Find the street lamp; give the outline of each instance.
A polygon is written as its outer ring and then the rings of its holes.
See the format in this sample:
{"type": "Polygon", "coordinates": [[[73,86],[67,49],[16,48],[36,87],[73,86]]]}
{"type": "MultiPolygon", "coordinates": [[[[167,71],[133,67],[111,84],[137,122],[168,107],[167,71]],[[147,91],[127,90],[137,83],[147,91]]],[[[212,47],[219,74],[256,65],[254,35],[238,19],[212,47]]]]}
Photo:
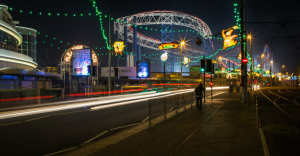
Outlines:
{"type": "Polygon", "coordinates": [[[181,90],[182,88],[183,83],[182,80],[183,82],[182,78],[183,80],[182,71],[182,61],[183,63],[182,58],[182,48],[185,43],[183,40],[180,44],[181,44],[181,90]]]}
{"type": "Polygon", "coordinates": [[[109,56],[109,72],[108,70],[109,74],[108,83],[109,96],[110,96],[111,86],[111,60],[112,48],[111,33],[111,16],[115,15],[113,14],[115,13],[110,13],[109,16],[109,54],[108,52],[109,56]]]}
{"type": "Polygon", "coordinates": [[[272,87],[272,70],[273,60],[271,60],[270,63],[270,87],[272,87]]]}
{"type": "Polygon", "coordinates": [[[251,35],[247,35],[249,36],[247,37],[250,41],[250,57],[251,61],[250,68],[250,85],[254,86],[253,85],[253,73],[252,75],[253,70],[253,66],[252,51],[252,39],[251,35]]]}
{"type": "Polygon", "coordinates": [[[285,66],[283,64],[282,67],[282,72],[281,77],[282,85],[283,87],[283,80],[282,76],[283,74],[283,70],[285,66]]]}
{"type": "Polygon", "coordinates": [[[263,79],[262,81],[263,77],[263,60],[264,54],[261,54],[261,70],[262,68],[261,75],[261,85],[263,85],[263,79]]]}

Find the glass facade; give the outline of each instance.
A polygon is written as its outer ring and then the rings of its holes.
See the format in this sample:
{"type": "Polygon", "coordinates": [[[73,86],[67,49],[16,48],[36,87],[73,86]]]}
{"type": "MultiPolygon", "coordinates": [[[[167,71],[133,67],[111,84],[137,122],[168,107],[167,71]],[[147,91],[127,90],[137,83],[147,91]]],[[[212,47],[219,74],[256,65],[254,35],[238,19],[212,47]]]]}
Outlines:
{"type": "Polygon", "coordinates": [[[36,45],[37,47],[36,41],[36,37],[31,35],[22,34],[22,43],[23,44],[19,45],[18,52],[31,57],[35,60],[33,61],[36,62],[36,45]]]}
{"type": "Polygon", "coordinates": [[[0,44],[2,49],[6,49],[11,50],[17,52],[18,50],[18,43],[17,39],[12,36],[11,35],[6,33],[6,32],[0,30],[0,44]]]}

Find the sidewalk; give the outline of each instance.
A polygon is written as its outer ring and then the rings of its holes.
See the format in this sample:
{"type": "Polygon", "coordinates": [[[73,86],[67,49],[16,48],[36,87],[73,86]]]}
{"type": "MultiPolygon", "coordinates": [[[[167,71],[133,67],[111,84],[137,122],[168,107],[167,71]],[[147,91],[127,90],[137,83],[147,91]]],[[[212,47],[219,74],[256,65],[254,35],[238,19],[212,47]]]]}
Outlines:
{"type": "Polygon", "coordinates": [[[213,100],[207,98],[207,104],[203,104],[203,110],[189,109],[153,126],[135,134],[134,130],[131,130],[132,135],[128,137],[112,137],[114,144],[105,147],[104,145],[99,144],[100,140],[66,153],[68,155],[91,155],[95,156],[104,155],[108,156],[113,155],[139,156],[144,155],[155,156],[160,155],[164,156],[169,155],[176,155],[180,156],[185,155],[235,155],[239,156],[243,155],[256,156],[264,155],[261,137],[257,128],[255,128],[255,116],[253,108],[248,107],[244,104],[241,103],[241,93],[228,93],[226,92],[215,97],[213,100]]]}

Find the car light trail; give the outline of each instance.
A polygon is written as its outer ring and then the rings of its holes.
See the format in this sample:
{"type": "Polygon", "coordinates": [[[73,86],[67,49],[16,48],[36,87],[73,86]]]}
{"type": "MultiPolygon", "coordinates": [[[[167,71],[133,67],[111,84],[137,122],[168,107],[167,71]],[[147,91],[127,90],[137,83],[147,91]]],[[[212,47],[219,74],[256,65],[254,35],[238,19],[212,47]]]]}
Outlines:
{"type": "MultiPolygon", "coordinates": [[[[178,93],[183,92],[181,93],[187,92],[192,90],[190,89],[188,90],[181,90],[168,92],[144,94],[143,93],[139,93],[137,97],[137,95],[135,95],[128,97],[129,95],[124,96],[126,97],[116,99],[118,96],[111,97],[104,100],[99,101],[95,101],[76,103],[61,105],[51,106],[35,108],[20,110],[11,111],[5,112],[1,112],[0,115],[0,119],[4,119],[16,117],[31,115],[45,113],[57,111],[72,109],[89,106],[102,105],[112,103],[122,102],[132,100],[144,98],[148,98],[158,96],[168,95],[172,93],[178,93]]],[[[70,101],[66,101],[65,103],[70,103],[70,101]]]]}

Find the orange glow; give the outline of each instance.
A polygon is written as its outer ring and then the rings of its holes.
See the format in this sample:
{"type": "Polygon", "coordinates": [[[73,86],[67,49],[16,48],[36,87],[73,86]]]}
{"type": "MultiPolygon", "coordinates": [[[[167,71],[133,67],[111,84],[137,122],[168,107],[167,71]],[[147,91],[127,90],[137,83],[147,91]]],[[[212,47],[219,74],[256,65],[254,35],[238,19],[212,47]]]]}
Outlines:
{"type": "Polygon", "coordinates": [[[222,35],[224,39],[224,43],[223,50],[227,49],[229,47],[233,46],[237,44],[237,43],[238,42],[233,39],[239,36],[237,35],[235,35],[231,36],[231,35],[233,31],[233,29],[228,30],[225,34],[225,30],[222,31],[222,35]]]}
{"type": "Polygon", "coordinates": [[[161,50],[168,49],[177,49],[179,45],[178,43],[174,42],[170,43],[163,43],[159,45],[159,49],[161,50]]]}
{"type": "Polygon", "coordinates": [[[22,97],[18,98],[14,98],[6,99],[1,99],[0,102],[4,102],[19,101],[31,100],[42,99],[47,99],[52,97],[54,96],[42,96],[38,97],[26,97],[20,98],[22,97]]]}

